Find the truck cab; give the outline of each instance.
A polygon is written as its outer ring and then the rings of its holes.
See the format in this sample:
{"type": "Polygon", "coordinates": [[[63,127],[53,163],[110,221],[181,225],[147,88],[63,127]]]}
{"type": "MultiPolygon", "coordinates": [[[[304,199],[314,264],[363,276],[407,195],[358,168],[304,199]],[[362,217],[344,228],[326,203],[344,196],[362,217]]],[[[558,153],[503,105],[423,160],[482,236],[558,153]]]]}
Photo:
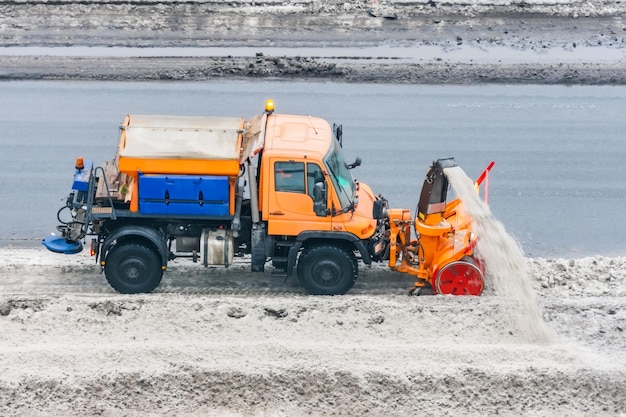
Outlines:
{"type": "Polygon", "coordinates": [[[275,267],[282,268],[290,275],[298,257],[298,275],[303,286],[311,293],[344,293],[356,282],[358,272],[357,256],[370,265],[372,257],[368,242],[376,232],[380,221],[373,217],[373,206],[376,199],[368,186],[355,181],[351,173],[351,168],[359,164],[347,164],[344,158],[342,148],[341,128],[337,126],[333,129],[326,120],[309,116],[269,114],[267,118],[264,145],[261,156],[260,171],[260,205],[261,217],[267,226],[267,237],[274,242],[268,246],[273,249],[271,255],[275,267]]]}
{"type": "Polygon", "coordinates": [[[276,115],[269,118],[261,172],[261,179],[264,189],[262,203],[263,219],[269,223],[268,233],[272,235],[289,235],[296,236],[300,233],[312,230],[330,232],[349,232],[362,239],[367,239],[373,234],[376,223],[371,211],[373,199],[368,187],[355,181],[344,158],[340,142],[325,120],[316,118],[299,116],[276,115]]]}

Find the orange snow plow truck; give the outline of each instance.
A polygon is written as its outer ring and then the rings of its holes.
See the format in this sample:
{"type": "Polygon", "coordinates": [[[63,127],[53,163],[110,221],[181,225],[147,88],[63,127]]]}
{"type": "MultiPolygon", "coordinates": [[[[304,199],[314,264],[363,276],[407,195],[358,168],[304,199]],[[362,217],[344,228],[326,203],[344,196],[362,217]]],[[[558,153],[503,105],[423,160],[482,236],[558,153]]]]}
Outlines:
{"type": "Polygon", "coordinates": [[[263,272],[270,261],[273,273],[289,277],[296,273],[300,283],[311,294],[330,295],[347,293],[357,281],[360,262],[368,266],[375,262],[387,262],[390,269],[413,275],[416,281],[411,294],[437,294],[480,295],[483,289],[483,267],[473,254],[476,238],[472,232],[472,223],[459,199],[447,202],[448,181],[443,170],[457,166],[452,159],[442,159],[433,163],[426,176],[415,216],[405,209],[389,209],[387,200],[375,194],[368,185],[353,179],[351,169],[360,165],[360,158],[350,164],[345,162],[342,150],[342,128],[315,117],[274,114],[274,102],[268,100],[264,114],[252,118],[157,116],[128,115],[123,123],[116,158],[97,167],[78,157],[71,193],[57,215],[60,234],[44,238],[42,243],[53,252],[70,254],[80,252],[89,235],[91,253],[102,267],[109,284],[120,293],[146,293],[158,287],[170,260],[186,258],[205,265],[232,265],[234,256],[248,256],[252,272],[263,272]]]}

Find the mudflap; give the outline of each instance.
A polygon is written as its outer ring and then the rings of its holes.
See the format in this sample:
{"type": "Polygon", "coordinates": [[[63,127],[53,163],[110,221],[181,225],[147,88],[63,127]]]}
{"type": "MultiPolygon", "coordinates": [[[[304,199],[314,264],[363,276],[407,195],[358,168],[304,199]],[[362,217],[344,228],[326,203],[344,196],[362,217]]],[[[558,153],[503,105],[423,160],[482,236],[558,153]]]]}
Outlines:
{"type": "Polygon", "coordinates": [[[251,268],[252,272],[264,272],[264,268],[266,260],[266,247],[267,233],[263,223],[254,225],[251,234],[251,268]]]}

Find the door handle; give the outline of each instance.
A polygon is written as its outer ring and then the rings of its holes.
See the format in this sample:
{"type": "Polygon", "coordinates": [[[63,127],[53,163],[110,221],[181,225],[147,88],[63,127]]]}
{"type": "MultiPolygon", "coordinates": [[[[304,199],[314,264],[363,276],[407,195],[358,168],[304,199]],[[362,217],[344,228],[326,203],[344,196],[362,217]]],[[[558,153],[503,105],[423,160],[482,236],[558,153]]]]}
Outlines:
{"type": "Polygon", "coordinates": [[[281,216],[285,214],[281,211],[274,211],[276,212],[271,212],[268,214],[272,215],[276,215],[281,216]]]}

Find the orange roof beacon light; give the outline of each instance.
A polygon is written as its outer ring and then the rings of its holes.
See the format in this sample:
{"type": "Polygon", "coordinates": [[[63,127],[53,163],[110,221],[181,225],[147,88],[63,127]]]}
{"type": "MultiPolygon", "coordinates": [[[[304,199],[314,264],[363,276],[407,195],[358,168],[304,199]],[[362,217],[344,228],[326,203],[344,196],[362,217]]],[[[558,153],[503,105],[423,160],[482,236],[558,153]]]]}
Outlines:
{"type": "Polygon", "coordinates": [[[84,162],[83,157],[77,157],[76,161],[75,168],[80,171],[84,169],[84,162]]]}
{"type": "Polygon", "coordinates": [[[274,102],[272,99],[267,99],[265,105],[265,111],[267,114],[271,114],[273,113],[275,109],[274,102]]]}

